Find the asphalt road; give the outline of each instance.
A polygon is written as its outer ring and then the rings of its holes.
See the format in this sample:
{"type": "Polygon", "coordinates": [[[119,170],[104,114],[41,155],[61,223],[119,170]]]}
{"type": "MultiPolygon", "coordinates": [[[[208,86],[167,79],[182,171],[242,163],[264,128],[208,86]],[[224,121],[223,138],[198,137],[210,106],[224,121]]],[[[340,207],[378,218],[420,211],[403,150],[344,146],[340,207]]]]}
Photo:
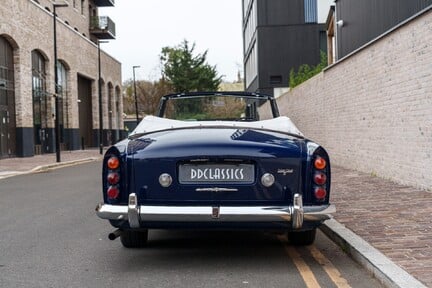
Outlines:
{"type": "Polygon", "coordinates": [[[319,231],[315,245],[300,248],[289,245],[285,236],[272,233],[257,232],[201,231],[170,231],[152,230],[149,234],[149,247],[142,249],[124,249],[119,240],[109,241],[106,235],[114,229],[105,221],[97,218],[93,209],[101,199],[100,188],[100,161],[59,169],[37,174],[17,176],[0,180],[0,287],[194,287],[381,287],[379,283],[349,258],[319,231]]]}

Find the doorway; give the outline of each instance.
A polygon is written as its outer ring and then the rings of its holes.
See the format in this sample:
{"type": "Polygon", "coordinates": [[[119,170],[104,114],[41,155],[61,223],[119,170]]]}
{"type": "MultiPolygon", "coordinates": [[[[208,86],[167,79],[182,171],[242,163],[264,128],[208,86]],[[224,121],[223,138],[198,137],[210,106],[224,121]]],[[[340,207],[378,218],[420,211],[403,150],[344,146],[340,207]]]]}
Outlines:
{"type": "Polygon", "coordinates": [[[14,72],[13,48],[10,44],[4,37],[0,37],[0,158],[10,157],[15,156],[16,150],[16,133],[15,110],[14,72]]]}
{"type": "Polygon", "coordinates": [[[34,50],[32,53],[32,85],[33,107],[34,140],[35,146],[35,155],[42,154],[49,152],[49,143],[48,139],[49,135],[48,130],[48,98],[49,96],[46,90],[46,61],[44,56],[38,51],[34,50]]]}
{"type": "Polygon", "coordinates": [[[78,97],[79,119],[79,125],[80,137],[82,148],[90,147],[94,147],[92,128],[92,117],[92,81],[79,75],[78,76],[78,97]]]}

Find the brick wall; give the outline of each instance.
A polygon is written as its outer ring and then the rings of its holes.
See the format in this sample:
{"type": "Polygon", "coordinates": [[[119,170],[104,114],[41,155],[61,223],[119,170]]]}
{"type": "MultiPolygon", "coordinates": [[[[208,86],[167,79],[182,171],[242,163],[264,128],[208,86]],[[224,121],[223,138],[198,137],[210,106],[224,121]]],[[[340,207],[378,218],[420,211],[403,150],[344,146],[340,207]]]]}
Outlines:
{"type": "MultiPolygon", "coordinates": [[[[33,127],[31,52],[36,49],[46,56],[47,86],[47,91],[54,94],[53,16],[44,8],[47,7],[52,10],[52,3],[47,0],[39,0],[40,4],[34,1],[26,0],[3,0],[7,2],[0,4],[0,36],[7,38],[14,47],[15,71],[15,86],[16,120],[17,127],[33,127]]],[[[88,33],[88,5],[85,10],[87,14],[83,17],[72,6],[57,9],[58,14],[57,31],[57,43],[58,59],[69,67],[68,76],[68,99],[71,106],[68,112],[70,121],[69,128],[79,128],[78,105],[78,89],[77,82],[78,74],[92,80],[92,101],[93,107],[92,111],[93,121],[92,125],[95,130],[99,127],[98,108],[98,52],[97,45],[81,34],[84,32],[88,33]],[[74,26],[83,26],[80,31],[75,31],[74,26]],[[66,18],[70,22],[70,26],[65,23],[66,18]],[[87,31],[82,23],[86,23],[87,31]]],[[[110,84],[116,89],[121,89],[121,63],[101,50],[101,76],[106,86],[110,84]]],[[[104,116],[103,121],[104,130],[108,128],[108,102],[107,87],[103,87],[102,91],[104,116]]],[[[124,128],[119,126],[117,118],[113,123],[113,129],[124,128]]],[[[121,112],[123,108],[122,96],[118,94],[121,112]]],[[[51,118],[48,127],[54,127],[54,118],[51,118]]],[[[53,97],[47,105],[53,107],[54,103],[53,97]]],[[[73,1],[69,1],[70,6],[73,1]]],[[[76,1],[80,5],[81,1],[76,1]]]]}
{"type": "MultiPolygon", "coordinates": [[[[85,1],[83,4],[84,9],[81,11],[81,0],[76,0],[76,1],[71,0],[61,1],[57,0],[57,3],[65,3],[69,5],[66,7],[61,7],[56,9],[57,14],[58,18],[69,24],[67,25],[79,33],[87,36],[88,37],[90,36],[89,29],[89,5],[94,5],[89,1],[85,1]],[[75,8],[73,5],[74,1],[75,3],[75,8]]],[[[53,5],[52,0],[38,0],[39,6],[48,11],[53,12],[53,5]]]]}
{"type": "Polygon", "coordinates": [[[333,163],[339,165],[352,168],[396,181],[400,183],[432,190],[432,9],[347,57],[313,78],[277,99],[282,114],[288,115],[305,135],[324,146],[329,152],[333,163]]]}

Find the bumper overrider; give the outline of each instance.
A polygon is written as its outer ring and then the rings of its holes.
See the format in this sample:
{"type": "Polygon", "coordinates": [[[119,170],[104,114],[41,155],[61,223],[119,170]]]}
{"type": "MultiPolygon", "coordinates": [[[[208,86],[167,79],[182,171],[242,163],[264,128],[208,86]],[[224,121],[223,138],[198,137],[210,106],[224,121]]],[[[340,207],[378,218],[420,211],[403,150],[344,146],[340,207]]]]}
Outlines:
{"type": "Polygon", "coordinates": [[[113,205],[101,203],[96,207],[96,215],[103,219],[128,221],[130,228],[140,228],[140,222],[208,222],[213,221],[222,222],[291,222],[292,229],[301,229],[304,221],[310,221],[321,222],[331,218],[331,214],[336,212],[336,208],[333,204],[325,205],[303,206],[301,194],[295,194],[293,198],[293,205],[287,206],[186,206],[160,206],[138,205],[136,193],[131,193],[129,197],[128,205],[113,205]]]}

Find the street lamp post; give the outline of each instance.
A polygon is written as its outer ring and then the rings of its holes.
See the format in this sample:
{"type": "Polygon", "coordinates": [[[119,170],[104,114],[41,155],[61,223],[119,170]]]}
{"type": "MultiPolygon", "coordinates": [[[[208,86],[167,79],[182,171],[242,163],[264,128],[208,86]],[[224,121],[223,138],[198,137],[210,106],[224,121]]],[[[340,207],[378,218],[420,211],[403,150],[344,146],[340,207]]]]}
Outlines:
{"type": "Polygon", "coordinates": [[[69,5],[66,3],[53,3],[53,22],[54,44],[54,52],[55,86],[55,140],[56,158],[56,162],[61,162],[60,147],[60,127],[59,123],[60,120],[58,116],[59,110],[59,95],[58,72],[58,63],[57,50],[56,23],[57,19],[56,10],[57,7],[66,7],[69,5]]]}
{"type": "Polygon", "coordinates": [[[133,75],[134,91],[135,104],[136,116],[136,120],[138,126],[139,122],[138,107],[138,106],[136,90],[135,72],[136,67],[137,68],[140,68],[140,66],[133,66],[133,75]]]}
{"type": "Polygon", "coordinates": [[[102,101],[102,88],[101,67],[101,55],[100,44],[103,43],[108,43],[108,41],[104,41],[98,40],[98,89],[99,100],[98,98],[99,106],[99,151],[102,156],[103,152],[103,115],[102,106],[103,108],[102,101]]]}

